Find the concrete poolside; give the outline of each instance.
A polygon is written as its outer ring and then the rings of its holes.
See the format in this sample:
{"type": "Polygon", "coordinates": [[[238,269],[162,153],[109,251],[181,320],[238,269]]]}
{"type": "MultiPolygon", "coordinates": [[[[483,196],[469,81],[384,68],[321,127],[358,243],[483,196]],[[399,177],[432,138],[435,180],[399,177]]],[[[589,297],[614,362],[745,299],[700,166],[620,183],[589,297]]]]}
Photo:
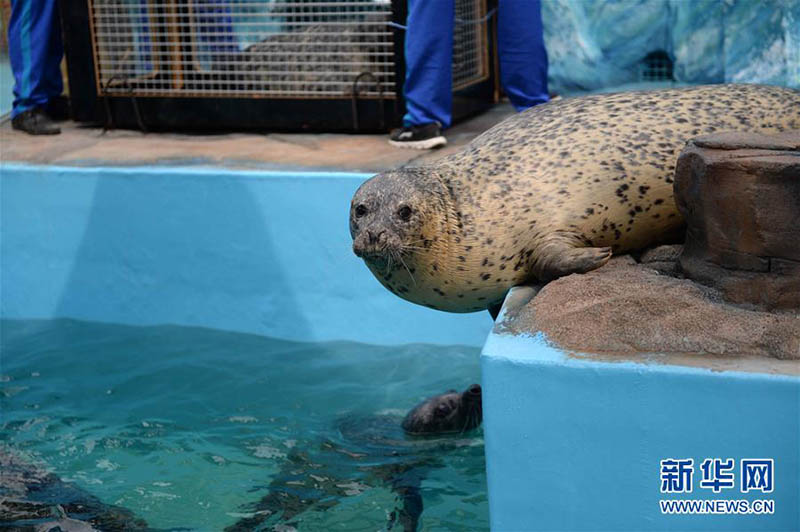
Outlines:
{"type": "Polygon", "coordinates": [[[387,135],[307,133],[222,133],[218,134],[144,133],[134,130],[104,130],[68,121],[61,123],[62,133],[56,136],[36,137],[12,130],[8,119],[0,127],[0,160],[37,164],[48,164],[72,166],[202,165],[238,169],[288,170],[292,169],[375,172],[406,165],[421,165],[456,151],[480,134],[514,112],[509,103],[500,103],[490,110],[446,130],[448,145],[440,150],[423,151],[394,148],[387,143],[387,135]]]}

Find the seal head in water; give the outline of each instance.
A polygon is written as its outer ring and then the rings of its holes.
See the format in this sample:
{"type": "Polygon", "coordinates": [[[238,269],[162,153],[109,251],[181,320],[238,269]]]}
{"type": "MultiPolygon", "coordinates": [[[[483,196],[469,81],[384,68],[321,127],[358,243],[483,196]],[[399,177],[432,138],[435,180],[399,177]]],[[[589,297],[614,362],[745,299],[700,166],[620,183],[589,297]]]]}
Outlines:
{"type": "Polygon", "coordinates": [[[435,396],[424,401],[415,407],[407,414],[402,423],[403,430],[410,435],[436,435],[462,433],[478,428],[482,421],[482,404],[481,387],[477,384],[472,384],[464,392],[459,393],[454,390],[435,396]]]}

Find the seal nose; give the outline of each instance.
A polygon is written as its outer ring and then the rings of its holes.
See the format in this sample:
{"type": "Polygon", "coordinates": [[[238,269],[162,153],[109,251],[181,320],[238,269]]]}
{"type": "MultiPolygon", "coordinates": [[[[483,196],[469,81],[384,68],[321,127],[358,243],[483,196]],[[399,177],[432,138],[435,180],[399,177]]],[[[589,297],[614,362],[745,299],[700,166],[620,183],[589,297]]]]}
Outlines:
{"type": "Polygon", "coordinates": [[[386,239],[385,230],[383,230],[377,233],[372,232],[374,231],[367,230],[367,234],[369,243],[374,245],[375,244],[380,243],[386,239]]]}
{"type": "Polygon", "coordinates": [[[359,257],[363,258],[370,255],[380,255],[381,253],[380,247],[385,245],[388,238],[385,229],[378,232],[369,229],[365,229],[353,240],[353,252],[359,257]]]}
{"type": "Polygon", "coordinates": [[[471,384],[468,388],[464,393],[464,398],[469,401],[481,401],[481,396],[482,390],[480,385],[476,384],[471,384]]]}

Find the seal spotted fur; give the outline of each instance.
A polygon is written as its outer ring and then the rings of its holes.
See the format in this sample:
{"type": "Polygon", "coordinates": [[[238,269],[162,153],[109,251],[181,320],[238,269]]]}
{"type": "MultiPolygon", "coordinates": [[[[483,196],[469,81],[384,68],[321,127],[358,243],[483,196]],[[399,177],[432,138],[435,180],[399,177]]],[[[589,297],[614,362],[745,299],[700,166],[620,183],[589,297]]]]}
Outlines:
{"type": "Polygon", "coordinates": [[[596,95],[547,103],[510,117],[477,138],[461,151],[426,167],[400,169],[377,175],[358,188],[351,205],[350,226],[354,250],[386,288],[404,299],[440,310],[456,312],[479,311],[500,303],[510,286],[590,271],[605,264],[613,253],[638,249],[667,240],[681,229],[683,222],[674,203],[672,188],[675,161],[686,141],[695,136],[725,130],[771,133],[800,128],[800,91],[777,87],[735,84],[596,95]]]}

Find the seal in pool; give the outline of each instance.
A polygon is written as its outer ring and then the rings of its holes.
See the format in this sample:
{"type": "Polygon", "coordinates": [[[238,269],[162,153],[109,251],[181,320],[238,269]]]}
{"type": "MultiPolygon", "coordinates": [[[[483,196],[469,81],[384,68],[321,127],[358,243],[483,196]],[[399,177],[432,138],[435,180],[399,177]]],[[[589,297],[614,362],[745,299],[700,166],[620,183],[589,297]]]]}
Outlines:
{"type": "Polygon", "coordinates": [[[678,237],[683,223],[673,199],[672,184],[676,158],[686,141],[695,136],[725,130],[771,133],[800,128],[800,91],[777,87],[735,84],[597,95],[551,102],[514,115],[482,134],[462,150],[427,167],[398,169],[374,176],[359,188],[351,203],[350,228],[354,250],[383,285],[393,293],[412,302],[445,311],[470,312],[497,306],[511,286],[590,271],[606,263],[612,253],[642,248],[678,237]]]}
{"type": "Polygon", "coordinates": [[[427,399],[415,407],[403,418],[397,415],[345,416],[336,425],[337,440],[323,440],[317,449],[314,445],[305,448],[293,447],[285,464],[268,486],[268,493],[253,506],[245,509],[250,515],[227,528],[229,532],[302,525],[304,519],[313,519],[307,512],[324,511],[338,504],[340,500],[378,486],[388,487],[398,495],[400,503],[388,516],[387,528],[416,531],[423,507],[420,485],[430,470],[444,466],[444,453],[466,453],[483,452],[467,434],[480,426],[482,419],[481,387],[474,383],[461,394],[453,390],[427,399]]]}
{"type": "Polygon", "coordinates": [[[13,448],[0,443],[0,529],[22,531],[61,531],[65,532],[108,531],[139,531],[152,530],[145,521],[135,516],[131,511],[124,508],[107,504],[74,484],[63,480],[47,470],[45,466],[28,461],[13,448]]]}

